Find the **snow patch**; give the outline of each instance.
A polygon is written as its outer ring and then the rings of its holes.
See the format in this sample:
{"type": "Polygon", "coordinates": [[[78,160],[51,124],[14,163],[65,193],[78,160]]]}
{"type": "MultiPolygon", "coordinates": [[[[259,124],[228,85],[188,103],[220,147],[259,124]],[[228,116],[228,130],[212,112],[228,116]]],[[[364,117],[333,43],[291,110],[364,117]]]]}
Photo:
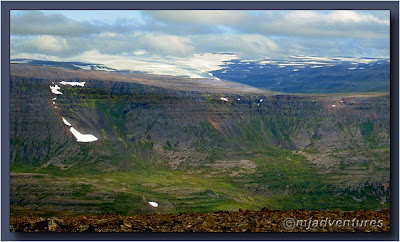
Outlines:
{"type": "Polygon", "coordinates": [[[282,67],[289,66],[304,66],[304,64],[302,63],[282,63],[278,64],[279,68],[281,65],[282,67]]]}
{"type": "Polygon", "coordinates": [[[53,86],[50,86],[50,88],[52,92],[52,93],[57,94],[63,94],[59,91],[57,91],[61,88],[57,85],[53,86]]]}
{"type": "Polygon", "coordinates": [[[269,60],[264,60],[257,62],[261,65],[273,64],[277,63],[269,60]]]}
{"type": "Polygon", "coordinates": [[[293,71],[295,72],[299,70],[300,69],[294,69],[293,71]]]}
{"type": "Polygon", "coordinates": [[[75,129],[76,128],[71,127],[70,130],[73,135],[74,135],[77,140],[77,142],[90,142],[97,141],[98,139],[98,138],[91,134],[82,134],[75,129]]]}
{"type": "Polygon", "coordinates": [[[368,63],[375,62],[376,60],[376,58],[358,58],[342,57],[335,57],[334,60],[342,61],[345,62],[362,63],[366,64],[368,63]]]}
{"type": "Polygon", "coordinates": [[[325,57],[309,56],[290,56],[290,58],[295,59],[300,59],[301,61],[305,60],[320,61],[332,61],[332,59],[330,58],[325,57]]]}
{"type": "Polygon", "coordinates": [[[224,97],[220,97],[220,100],[227,101],[229,101],[229,99],[224,97]]]}
{"type": "Polygon", "coordinates": [[[354,70],[358,68],[356,67],[350,67],[352,68],[348,68],[348,70],[354,70]]]}
{"type": "Polygon", "coordinates": [[[336,105],[332,105],[332,107],[336,107],[336,105]]]}
{"type": "Polygon", "coordinates": [[[68,126],[72,126],[63,116],[62,119],[65,125],[66,124],[68,126]]]}
{"type": "MultiPolygon", "coordinates": [[[[223,54],[213,53],[195,54],[185,57],[169,57],[167,58],[163,57],[139,55],[110,55],[102,54],[96,50],[89,51],[86,51],[74,59],[84,62],[94,62],[101,63],[105,66],[112,69],[120,70],[139,71],[153,74],[162,75],[181,76],[195,78],[209,78],[208,72],[223,69],[227,61],[228,61],[240,58],[234,54],[223,54]]],[[[100,68],[106,71],[99,65],[91,65],[92,69],[96,69],[100,68]]]]}
{"type": "Polygon", "coordinates": [[[105,71],[109,71],[111,70],[104,65],[91,65],[92,70],[100,70],[105,71]]]}
{"type": "Polygon", "coordinates": [[[87,70],[91,70],[91,66],[89,65],[84,65],[86,66],[73,64],[73,66],[74,66],[81,69],[87,70]]]}
{"type": "Polygon", "coordinates": [[[159,203],[154,202],[148,202],[151,206],[156,207],[160,206],[157,204],[159,203]]]}
{"type": "Polygon", "coordinates": [[[79,86],[83,87],[85,84],[85,82],[71,82],[61,81],[60,84],[64,85],[79,86]]]}
{"type": "Polygon", "coordinates": [[[212,73],[208,73],[208,75],[211,75],[209,76],[216,78],[214,79],[221,80],[219,78],[214,76],[212,73]]]}

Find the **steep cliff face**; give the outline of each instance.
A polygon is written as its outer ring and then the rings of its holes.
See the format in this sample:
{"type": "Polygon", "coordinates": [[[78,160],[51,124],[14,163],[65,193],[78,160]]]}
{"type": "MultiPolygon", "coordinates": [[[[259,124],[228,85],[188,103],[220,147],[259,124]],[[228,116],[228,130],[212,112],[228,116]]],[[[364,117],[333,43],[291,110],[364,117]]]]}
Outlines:
{"type": "MultiPolygon", "coordinates": [[[[315,187],[297,188],[298,180],[281,180],[283,176],[289,176],[298,168],[302,178],[309,172],[315,172],[316,176],[326,176],[335,193],[362,199],[366,196],[384,204],[388,198],[389,169],[390,95],[353,95],[331,96],[283,95],[248,91],[244,93],[184,90],[140,83],[74,77],[66,78],[59,69],[59,76],[35,78],[37,73],[33,72],[31,78],[14,70],[11,76],[10,132],[11,140],[11,168],[17,171],[27,166],[35,167],[36,171],[50,169],[72,170],[90,170],[102,173],[121,172],[145,166],[158,167],[214,177],[228,177],[230,181],[262,196],[300,194],[306,189],[320,189],[315,187]],[[68,125],[63,122],[63,118],[80,133],[94,135],[99,140],[89,143],[77,142],[68,125]],[[84,87],[60,85],[62,81],[85,81],[84,87]],[[63,95],[52,94],[50,87],[58,84],[63,95]],[[279,159],[287,159],[287,163],[279,164],[279,159]],[[279,171],[283,174],[270,181],[279,171]],[[356,174],[356,179],[350,179],[356,174]]],[[[204,196],[211,197],[212,193],[206,191],[204,196]]]]}
{"type": "Polygon", "coordinates": [[[87,81],[84,87],[74,87],[62,86],[62,95],[52,94],[49,87],[55,81],[21,78],[12,76],[11,81],[11,118],[12,162],[33,163],[40,163],[65,156],[76,155],[87,147],[107,146],[119,152],[125,152],[136,145],[141,144],[153,147],[150,152],[158,148],[175,151],[192,150],[196,152],[209,149],[220,148],[227,150],[243,150],[270,146],[283,149],[321,152],[389,145],[390,113],[389,96],[354,96],[332,97],[276,95],[272,96],[256,95],[230,95],[177,91],[123,82],[87,81]],[[76,142],[67,125],[63,123],[62,116],[82,133],[91,133],[100,139],[96,142],[88,144],[76,142]],[[223,96],[230,101],[220,100],[223,96]]]}
{"type": "Polygon", "coordinates": [[[11,77],[10,110],[10,127],[11,147],[10,145],[11,164],[15,163],[30,164],[40,164],[49,159],[58,159],[64,156],[72,155],[80,149],[79,145],[71,138],[68,131],[60,120],[60,116],[52,103],[53,96],[49,88],[51,81],[38,80],[34,78],[26,80],[17,80],[11,77]]]}

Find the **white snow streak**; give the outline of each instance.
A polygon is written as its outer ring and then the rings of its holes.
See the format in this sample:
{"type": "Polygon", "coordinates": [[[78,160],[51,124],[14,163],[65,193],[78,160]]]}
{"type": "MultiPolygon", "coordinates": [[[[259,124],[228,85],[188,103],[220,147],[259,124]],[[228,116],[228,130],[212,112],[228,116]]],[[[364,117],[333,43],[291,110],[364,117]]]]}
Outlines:
{"type": "Polygon", "coordinates": [[[71,82],[61,81],[60,84],[64,85],[79,86],[83,87],[85,84],[85,82],[71,82]]]}
{"type": "Polygon", "coordinates": [[[52,93],[57,94],[63,94],[59,91],[57,91],[61,88],[57,85],[53,86],[50,86],[50,88],[52,92],[52,93]]]}
{"type": "Polygon", "coordinates": [[[154,202],[148,202],[151,206],[156,207],[158,207],[158,203],[154,202]]]}
{"type": "Polygon", "coordinates": [[[76,137],[78,143],[79,142],[90,142],[97,141],[98,139],[98,138],[91,134],[82,134],[75,129],[76,128],[71,127],[70,130],[72,134],[76,137]]]}
{"type": "Polygon", "coordinates": [[[62,119],[65,125],[66,124],[68,126],[72,126],[63,116],[62,119]]]}

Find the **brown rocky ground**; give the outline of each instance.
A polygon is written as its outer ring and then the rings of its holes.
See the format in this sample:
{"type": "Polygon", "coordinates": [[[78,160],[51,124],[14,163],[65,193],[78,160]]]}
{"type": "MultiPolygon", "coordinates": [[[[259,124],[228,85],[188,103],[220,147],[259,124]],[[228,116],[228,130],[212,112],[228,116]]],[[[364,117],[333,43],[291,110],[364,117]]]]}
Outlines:
{"type": "Polygon", "coordinates": [[[262,211],[240,211],[227,212],[174,214],[162,214],[127,216],[110,215],[94,216],[75,216],[53,217],[49,218],[30,216],[11,216],[10,223],[10,228],[11,232],[127,232],[300,232],[386,232],[390,231],[390,210],[374,211],[356,211],[350,212],[328,211],[311,211],[299,210],[283,211],[263,209],[262,211]]]}

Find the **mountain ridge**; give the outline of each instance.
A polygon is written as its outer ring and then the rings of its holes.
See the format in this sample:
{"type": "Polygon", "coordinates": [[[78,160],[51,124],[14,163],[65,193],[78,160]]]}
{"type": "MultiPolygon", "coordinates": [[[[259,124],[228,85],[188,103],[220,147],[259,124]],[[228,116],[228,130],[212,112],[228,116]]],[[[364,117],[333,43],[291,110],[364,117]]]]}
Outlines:
{"type": "MultiPolygon", "coordinates": [[[[10,63],[22,63],[40,66],[55,66],[75,70],[100,70],[127,74],[132,73],[152,75],[166,73],[177,78],[187,77],[194,70],[198,79],[211,79],[215,82],[222,80],[231,83],[244,84],[255,88],[259,88],[277,93],[323,94],[332,93],[352,93],[359,92],[363,93],[384,92],[390,92],[390,60],[386,58],[323,57],[307,56],[292,56],[282,60],[263,58],[246,60],[238,58],[220,62],[207,64],[207,60],[199,59],[196,63],[192,60],[187,63],[183,60],[175,62],[168,59],[156,61],[150,58],[141,60],[147,68],[138,69],[134,63],[130,66],[135,70],[125,70],[110,68],[103,64],[95,64],[80,62],[65,62],[24,59],[13,59],[10,63]],[[181,69],[185,74],[171,71],[176,68],[181,69]],[[156,66],[163,63],[166,65],[156,66]]],[[[130,65],[124,65],[126,69],[130,65]]]]}
{"type": "Polygon", "coordinates": [[[141,82],[120,82],[109,73],[107,77],[101,70],[89,74],[85,71],[73,72],[51,67],[29,67],[19,64],[11,68],[11,108],[10,112],[11,160],[11,171],[15,173],[46,174],[51,176],[31,175],[14,175],[11,180],[12,212],[36,208],[44,212],[48,203],[56,210],[72,210],[77,212],[131,214],[152,212],[143,196],[159,203],[158,212],[235,210],[239,207],[253,209],[264,207],[280,209],[385,209],[389,204],[390,168],[390,95],[352,95],[325,96],[273,95],[269,93],[233,92],[225,93],[220,89],[207,92],[184,88],[157,87],[145,84],[158,77],[141,75],[141,82]],[[98,140],[91,143],[78,143],[62,119],[66,119],[79,132],[96,136],[98,140]],[[60,95],[53,94],[49,87],[65,81],[85,82],[84,86],[61,85],[60,95]],[[29,194],[30,200],[24,198],[29,194]]]}

